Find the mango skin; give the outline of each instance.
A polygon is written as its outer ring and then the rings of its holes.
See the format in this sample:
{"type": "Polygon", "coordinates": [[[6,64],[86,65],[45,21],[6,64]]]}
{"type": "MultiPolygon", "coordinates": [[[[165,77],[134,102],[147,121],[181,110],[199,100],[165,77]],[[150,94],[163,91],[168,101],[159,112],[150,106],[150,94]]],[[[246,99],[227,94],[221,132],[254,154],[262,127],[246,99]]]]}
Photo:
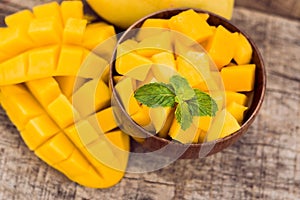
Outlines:
{"type": "Polygon", "coordinates": [[[127,28],[136,21],[141,18],[149,14],[163,9],[188,7],[198,9],[202,9],[210,11],[220,15],[228,19],[231,19],[234,4],[234,0],[186,0],[188,1],[180,0],[163,0],[165,1],[157,0],[131,0],[129,4],[127,1],[121,0],[117,0],[113,1],[109,0],[87,0],[87,2],[94,10],[97,14],[111,23],[123,29],[127,28]]]}

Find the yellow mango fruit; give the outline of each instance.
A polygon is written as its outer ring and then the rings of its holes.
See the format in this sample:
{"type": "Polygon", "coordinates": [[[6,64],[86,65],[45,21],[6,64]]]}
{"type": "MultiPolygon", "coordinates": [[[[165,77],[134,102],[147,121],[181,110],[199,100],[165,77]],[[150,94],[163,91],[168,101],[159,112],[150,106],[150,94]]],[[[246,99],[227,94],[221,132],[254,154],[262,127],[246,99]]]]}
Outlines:
{"type": "Polygon", "coordinates": [[[225,89],[231,91],[252,91],[254,87],[255,77],[255,68],[256,68],[255,64],[251,64],[247,65],[230,66],[222,68],[221,73],[221,77],[222,77],[225,89]]]}
{"type": "Polygon", "coordinates": [[[169,28],[173,30],[178,31],[190,37],[194,40],[198,42],[201,42],[205,40],[210,37],[213,33],[208,23],[198,14],[193,10],[191,8],[190,10],[184,11],[177,15],[172,17],[169,21],[169,28]]]}
{"type": "Polygon", "coordinates": [[[111,107],[104,109],[95,114],[97,115],[95,116],[90,116],[88,120],[93,126],[96,130],[99,130],[99,127],[102,133],[108,132],[118,127],[117,123],[114,116],[112,107],[111,107]]]}
{"type": "Polygon", "coordinates": [[[244,113],[247,109],[248,108],[235,102],[231,102],[227,107],[228,112],[230,112],[235,118],[238,122],[240,124],[242,124],[244,117],[244,113]]]}
{"type": "Polygon", "coordinates": [[[150,124],[151,122],[151,120],[149,114],[149,107],[145,106],[146,105],[141,105],[138,111],[132,115],[131,116],[132,119],[139,125],[144,127],[150,124]]]}
{"type": "Polygon", "coordinates": [[[74,93],[86,82],[86,79],[81,77],[71,76],[56,76],[55,79],[58,84],[61,91],[65,96],[69,98],[74,93]]]}
{"type": "Polygon", "coordinates": [[[251,45],[245,36],[241,33],[239,33],[238,38],[235,54],[233,58],[236,62],[237,64],[241,65],[245,64],[249,64],[251,60],[253,51],[251,45]]]}
{"type": "Polygon", "coordinates": [[[61,11],[60,7],[58,3],[54,1],[54,2],[47,3],[35,6],[32,8],[34,16],[37,18],[47,18],[51,17],[55,18],[58,23],[60,23],[61,27],[63,25],[61,15],[61,11]]]}
{"type": "Polygon", "coordinates": [[[63,43],[65,44],[76,45],[80,45],[83,41],[84,36],[87,23],[87,20],[83,19],[69,18],[66,22],[63,32],[63,43]]]}
{"type": "Polygon", "coordinates": [[[230,91],[225,91],[226,99],[226,105],[229,105],[230,103],[235,102],[241,105],[242,105],[246,106],[247,104],[248,97],[244,94],[236,92],[230,91]]]}
{"type": "Polygon", "coordinates": [[[162,138],[167,138],[168,136],[169,131],[171,126],[173,122],[174,116],[174,110],[173,110],[171,111],[170,111],[168,116],[164,123],[164,125],[160,130],[157,135],[162,138]]]}
{"type": "Polygon", "coordinates": [[[22,28],[27,29],[30,22],[34,17],[33,14],[30,10],[26,9],[25,9],[7,16],[5,18],[5,24],[9,27],[22,28]]]}
{"type": "Polygon", "coordinates": [[[173,111],[171,107],[157,107],[155,108],[149,108],[149,114],[151,121],[154,126],[156,134],[157,133],[159,133],[164,127],[169,116],[171,111],[173,111]]]}
{"type": "Polygon", "coordinates": [[[168,25],[168,20],[166,19],[148,18],[150,19],[146,19],[141,27],[141,28],[138,33],[136,37],[137,41],[141,41],[146,38],[154,35],[158,35],[163,32],[170,27],[168,25]]]}
{"type": "Polygon", "coordinates": [[[60,6],[61,11],[61,15],[64,25],[65,25],[68,19],[71,18],[79,19],[83,19],[83,5],[82,1],[63,1],[60,6]]]}
{"type": "Polygon", "coordinates": [[[238,33],[232,33],[225,28],[221,25],[219,25],[216,30],[213,36],[209,38],[208,42],[205,48],[218,68],[220,69],[231,62],[235,54],[237,43],[238,33]]]}

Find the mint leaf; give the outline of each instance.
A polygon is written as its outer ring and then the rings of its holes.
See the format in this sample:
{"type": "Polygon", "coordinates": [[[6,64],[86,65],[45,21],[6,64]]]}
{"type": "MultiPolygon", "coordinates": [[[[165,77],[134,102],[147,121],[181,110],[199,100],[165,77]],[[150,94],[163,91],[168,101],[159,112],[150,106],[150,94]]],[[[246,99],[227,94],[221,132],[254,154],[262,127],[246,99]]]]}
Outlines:
{"type": "Polygon", "coordinates": [[[134,96],[139,102],[149,107],[155,108],[156,107],[174,107],[175,103],[175,95],[170,86],[164,83],[150,83],[145,85],[144,85],[136,90],[134,96]]]}
{"type": "Polygon", "coordinates": [[[176,95],[178,98],[180,102],[180,100],[184,101],[192,99],[195,95],[195,93],[193,89],[190,86],[187,80],[184,78],[178,75],[175,75],[170,78],[170,83],[173,87],[176,95]]]}
{"type": "Polygon", "coordinates": [[[214,99],[212,98],[207,94],[203,92],[198,89],[194,89],[195,95],[196,93],[195,98],[191,99],[193,100],[188,101],[189,106],[190,104],[190,109],[192,109],[191,114],[192,112],[193,116],[215,116],[218,109],[217,105],[214,99]],[[195,99],[197,102],[198,106],[198,110],[199,112],[195,111],[197,112],[193,111],[196,109],[195,103],[195,99]]]}
{"type": "Polygon", "coordinates": [[[190,114],[191,112],[192,116],[200,116],[200,113],[198,101],[196,97],[194,97],[194,98],[188,101],[187,102],[189,106],[190,114]]]}
{"type": "Polygon", "coordinates": [[[187,102],[183,102],[179,104],[178,104],[176,109],[175,112],[175,116],[177,121],[180,125],[182,130],[185,130],[189,128],[192,123],[192,119],[193,117],[190,112],[189,108],[189,104],[188,106],[187,102]]]}

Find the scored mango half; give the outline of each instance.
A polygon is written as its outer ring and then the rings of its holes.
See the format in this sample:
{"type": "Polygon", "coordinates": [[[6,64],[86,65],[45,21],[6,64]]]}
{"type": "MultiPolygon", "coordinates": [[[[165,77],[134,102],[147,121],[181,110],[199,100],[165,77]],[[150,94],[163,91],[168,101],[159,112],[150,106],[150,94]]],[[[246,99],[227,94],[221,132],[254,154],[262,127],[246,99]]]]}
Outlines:
{"type": "Polygon", "coordinates": [[[38,157],[51,166],[64,174],[71,180],[81,185],[96,188],[105,188],[113,186],[121,180],[126,169],[129,153],[129,136],[118,129],[111,107],[111,93],[107,84],[107,75],[108,61],[105,56],[113,50],[116,41],[113,37],[115,32],[113,27],[103,22],[89,24],[84,17],[82,1],[63,1],[60,5],[55,2],[45,4],[34,7],[33,11],[27,10],[20,11],[5,18],[6,27],[0,29],[0,94],[1,104],[10,119],[18,129],[25,143],[38,157]],[[105,48],[105,52],[97,51],[97,47],[107,40],[110,40],[109,48],[105,48]]]}

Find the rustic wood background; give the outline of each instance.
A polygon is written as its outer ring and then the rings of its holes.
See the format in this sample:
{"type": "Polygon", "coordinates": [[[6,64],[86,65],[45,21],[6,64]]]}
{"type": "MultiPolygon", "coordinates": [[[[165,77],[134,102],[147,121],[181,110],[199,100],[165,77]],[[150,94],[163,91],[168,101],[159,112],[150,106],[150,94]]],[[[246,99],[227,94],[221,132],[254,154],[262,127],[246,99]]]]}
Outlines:
{"type": "MultiPolygon", "coordinates": [[[[24,200],[39,199],[129,199],[147,200],[164,199],[260,199],[287,199],[291,200],[300,199],[300,68],[300,43],[299,0],[258,0],[254,1],[242,0],[236,0],[236,5],[242,5],[243,7],[236,6],[232,22],[248,33],[257,44],[264,58],[267,70],[268,79],[266,97],[260,114],[251,128],[236,144],[221,152],[205,159],[191,160],[179,160],[165,168],[154,172],[140,174],[126,173],[125,178],[117,185],[109,189],[91,189],[80,186],[70,181],[61,174],[44,163],[28,150],[14,126],[10,122],[0,107],[0,199],[20,199],[24,200]],[[244,7],[249,5],[251,9],[244,7]]],[[[0,22],[5,15],[49,0],[0,0],[0,22]]]]}

